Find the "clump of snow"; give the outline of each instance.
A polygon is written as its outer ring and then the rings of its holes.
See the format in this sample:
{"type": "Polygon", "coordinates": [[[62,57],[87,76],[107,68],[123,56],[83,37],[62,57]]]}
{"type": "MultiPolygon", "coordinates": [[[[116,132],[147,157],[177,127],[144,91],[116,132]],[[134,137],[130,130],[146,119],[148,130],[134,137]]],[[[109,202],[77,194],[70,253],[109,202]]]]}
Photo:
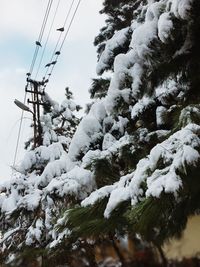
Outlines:
{"type": "Polygon", "coordinates": [[[66,157],[63,155],[61,158],[52,162],[49,162],[45,168],[40,178],[39,184],[43,185],[44,186],[50,182],[53,178],[61,175],[62,173],[63,172],[67,170],[66,163],[66,157]]]}
{"type": "MultiPolygon", "coordinates": [[[[188,87],[185,85],[180,86],[176,81],[171,79],[167,79],[160,85],[155,89],[155,94],[156,98],[160,101],[162,105],[168,105],[171,98],[175,101],[178,101],[183,100],[185,95],[188,91],[188,87]]],[[[179,82],[180,77],[178,75],[177,79],[179,82]]]]}
{"type": "Polygon", "coordinates": [[[61,243],[64,238],[66,239],[69,235],[70,237],[70,233],[72,233],[67,229],[65,230],[60,233],[54,231],[54,240],[51,242],[50,243],[47,247],[49,247],[51,249],[57,246],[61,243]]]}
{"type": "Polygon", "coordinates": [[[200,105],[190,105],[192,106],[187,106],[184,108],[183,108],[179,117],[179,124],[183,126],[184,126],[193,122],[192,118],[194,115],[198,118],[200,118],[200,105]]]}
{"type": "Polygon", "coordinates": [[[124,28],[116,32],[115,33],[111,39],[106,42],[106,45],[104,50],[101,56],[97,65],[97,69],[96,70],[98,75],[102,74],[105,69],[109,66],[111,60],[114,58],[115,54],[115,50],[118,48],[122,48],[125,44],[127,42],[127,38],[129,34],[129,26],[128,28],[124,28]]]}
{"type": "Polygon", "coordinates": [[[83,200],[81,204],[84,207],[90,205],[92,205],[96,203],[98,201],[105,198],[106,197],[108,197],[115,187],[115,185],[109,185],[111,186],[106,186],[95,191],[91,193],[89,197],[83,200]]]}
{"type": "Polygon", "coordinates": [[[16,203],[19,198],[19,195],[18,197],[17,192],[13,191],[15,192],[12,192],[9,196],[5,197],[4,198],[1,204],[2,204],[1,208],[2,212],[8,213],[8,214],[12,212],[14,209],[15,211],[16,205],[16,203]]]}
{"type": "Polygon", "coordinates": [[[161,126],[166,123],[167,116],[168,112],[167,114],[167,110],[166,108],[162,106],[158,106],[156,110],[156,120],[157,126],[161,126]]]}
{"type": "Polygon", "coordinates": [[[66,195],[76,195],[76,197],[80,199],[84,198],[87,194],[89,192],[95,187],[95,182],[94,180],[91,172],[80,167],[76,166],[69,171],[68,172],[56,177],[50,181],[44,190],[47,194],[50,194],[55,193],[61,197],[65,196],[66,195]]]}
{"type": "Polygon", "coordinates": [[[22,162],[20,167],[20,171],[23,173],[27,171],[26,170],[30,169],[36,162],[37,161],[35,153],[32,151],[28,151],[30,152],[27,152],[22,162]]]}
{"type": "MultiPolygon", "coordinates": [[[[117,205],[124,201],[128,200],[130,197],[130,192],[128,188],[129,183],[132,177],[132,175],[127,175],[123,177],[122,176],[119,182],[115,184],[115,188],[110,192],[110,195],[106,208],[104,212],[104,216],[107,218],[109,217],[111,212],[117,207],[117,205]]],[[[103,192],[103,187],[102,190],[103,192]]]]}
{"type": "Polygon", "coordinates": [[[157,172],[155,171],[153,175],[147,179],[147,184],[148,188],[146,191],[146,197],[152,196],[155,197],[159,198],[159,197],[163,191],[166,193],[174,193],[182,186],[182,182],[180,178],[175,172],[174,170],[170,170],[170,168],[167,168],[163,170],[163,174],[162,172],[157,172]]]}
{"type": "Polygon", "coordinates": [[[133,82],[131,88],[132,88],[132,92],[133,98],[134,96],[137,100],[137,97],[140,93],[140,86],[142,83],[141,78],[143,74],[144,70],[143,71],[143,66],[140,64],[136,62],[135,63],[132,68],[130,68],[129,72],[132,78],[133,78],[133,82]]]}
{"type": "Polygon", "coordinates": [[[42,158],[47,161],[53,161],[60,158],[63,152],[63,148],[61,144],[59,143],[54,143],[48,146],[49,147],[44,146],[40,146],[37,150],[41,157],[42,158]]]}
{"type": "Polygon", "coordinates": [[[114,122],[114,123],[111,129],[111,132],[116,130],[117,131],[118,131],[122,134],[124,134],[126,126],[128,122],[128,119],[121,116],[118,116],[118,120],[114,122]]]}
{"type": "Polygon", "coordinates": [[[109,149],[109,147],[110,147],[116,142],[116,138],[111,134],[110,133],[106,133],[104,137],[102,145],[102,149],[105,150],[109,149]]]}
{"type": "Polygon", "coordinates": [[[142,113],[144,112],[144,110],[150,107],[155,103],[153,99],[149,97],[145,96],[143,98],[136,103],[132,109],[131,116],[133,120],[137,117],[142,113]]]}
{"type": "Polygon", "coordinates": [[[115,140],[117,141],[109,144],[111,145],[108,147],[108,149],[102,151],[98,150],[93,150],[95,151],[90,150],[86,153],[82,160],[82,165],[85,169],[86,168],[91,165],[92,162],[97,159],[102,159],[107,158],[105,159],[110,159],[112,155],[121,153],[120,152],[120,149],[124,146],[128,144],[130,144],[130,136],[125,134],[126,135],[122,136],[119,140],[115,140]]]}
{"type": "Polygon", "coordinates": [[[149,21],[141,25],[138,28],[137,27],[133,33],[132,38],[132,42],[131,40],[130,47],[135,51],[137,55],[140,59],[146,57],[150,52],[151,51],[148,46],[156,37],[157,39],[157,26],[156,28],[157,22],[158,21],[154,20],[150,22],[149,21]]]}
{"type": "Polygon", "coordinates": [[[39,243],[41,240],[40,241],[42,233],[43,226],[44,228],[43,221],[40,219],[38,219],[35,224],[35,226],[31,225],[28,230],[28,232],[26,236],[26,240],[25,241],[26,245],[30,246],[31,245],[34,243],[34,240],[37,240],[39,243]]]}
{"type": "Polygon", "coordinates": [[[91,143],[94,143],[102,136],[101,131],[102,131],[102,127],[101,123],[102,121],[106,115],[106,113],[102,100],[100,100],[95,103],[91,108],[89,114],[84,117],[80,123],[73,138],[69,148],[69,152],[68,154],[72,161],[77,159],[78,154],[79,156],[81,152],[84,153],[88,150],[91,143]]]}
{"type": "Polygon", "coordinates": [[[28,209],[26,210],[32,211],[36,209],[39,205],[40,199],[41,201],[42,190],[36,189],[31,189],[33,190],[28,193],[22,198],[18,201],[18,206],[21,207],[25,207],[28,209]]]}
{"type": "Polygon", "coordinates": [[[195,1],[193,0],[170,0],[169,3],[171,4],[171,8],[170,11],[174,13],[174,15],[178,18],[184,19],[188,19],[188,17],[189,17],[193,2],[195,1]]]}
{"type": "Polygon", "coordinates": [[[61,109],[64,109],[62,108],[69,110],[73,112],[74,111],[75,111],[77,106],[74,101],[67,99],[65,99],[61,104],[61,109]]]}
{"type": "Polygon", "coordinates": [[[162,16],[159,17],[158,24],[158,36],[163,43],[164,43],[169,39],[171,32],[171,31],[173,27],[173,23],[171,19],[170,13],[166,12],[160,15],[162,16]]]}

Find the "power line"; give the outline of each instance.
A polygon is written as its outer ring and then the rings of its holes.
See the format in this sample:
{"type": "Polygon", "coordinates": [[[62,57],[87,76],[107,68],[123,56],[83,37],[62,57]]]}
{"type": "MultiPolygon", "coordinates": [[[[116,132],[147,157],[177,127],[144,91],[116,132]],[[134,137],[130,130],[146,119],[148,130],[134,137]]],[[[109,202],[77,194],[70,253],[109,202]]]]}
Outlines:
{"type": "Polygon", "coordinates": [[[74,12],[71,20],[67,30],[62,43],[60,48],[59,50],[60,52],[68,35],[70,29],[75,17],[81,2],[81,0],[79,0],[75,10],[74,12]]]}
{"type": "Polygon", "coordinates": [[[44,32],[45,28],[48,18],[49,14],[53,1],[54,0],[49,0],[45,15],[43,21],[42,28],[41,26],[41,31],[39,37],[39,42],[41,40],[44,32]]]}
{"type": "MultiPolygon", "coordinates": [[[[49,63],[51,63],[52,62],[54,57],[57,50],[57,48],[60,42],[64,29],[69,18],[72,8],[74,4],[75,0],[72,0],[72,1],[67,14],[63,25],[63,31],[60,31],[60,33],[56,44],[51,57],[49,63]]],[[[47,68],[47,69],[44,76],[46,78],[47,75],[49,71],[49,69],[51,65],[50,64],[47,68]]]]}
{"type": "MultiPolygon", "coordinates": [[[[59,52],[56,56],[54,61],[52,62],[51,63],[52,67],[50,73],[48,74],[50,78],[50,75],[51,77],[53,71],[55,67],[55,65],[63,47],[64,43],[65,42],[68,35],[70,29],[77,13],[79,7],[81,2],[81,0],[79,0],[73,14],[68,27],[63,39],[62,44],[61,42],[60,49],[57,51],[59,52]]],[[[55,50],[53,55],[52,58],[53,59],[54,54],[55,56],[55,50]]],[[[47,73],[46,71],[45,78],[46,78],[47,73]]],[[[69,11],[67,17],[68,18],[69,16],[69,11]]],[[[65,22],[65,24],[67,20],[66,18],[65,22]]],[[[46,85],[45,86],[46,88],[46,85]]]]}
{"type": "Polygon", "coordinates": [[[40,60],[36,74],[35,79],[36,79],[41,66],[41,65],[44,55],[48,41],[52,30],[52,28],[54,24],[55,20],[58,10],[60,3],[61,0],[59,0],[57,4],[56,9],[54,13],[53,19],[50,27],[46,41],[44,47],[40,60]]]}
{"type": "Polygon", "coordinates": [[[38,52],[40,47],[39,44],[41,45],[41,43],[44,32],[46,25],[49,15],[53,1],[54,0],[49,0],[48,3],[45,14],[41,28],[38,39],[36,42],[36,46],[35,50],[31,64],[29,72],[31,75],[37,58],[38,52]]]}

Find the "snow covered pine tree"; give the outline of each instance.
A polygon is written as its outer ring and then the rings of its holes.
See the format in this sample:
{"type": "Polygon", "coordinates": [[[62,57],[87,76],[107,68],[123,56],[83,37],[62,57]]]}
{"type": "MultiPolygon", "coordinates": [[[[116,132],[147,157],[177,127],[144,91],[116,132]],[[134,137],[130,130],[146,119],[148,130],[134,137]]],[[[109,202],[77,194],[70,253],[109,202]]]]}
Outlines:
{"type": "Polygon", "coordinates": [[[108,16],[107,25],[95,41],[98,46],[99,60],[96,71],[100,75],[109,70],[110,80],[96,80],[91,89],[94,100],[89,112],[81,121],[71,141],[67,155],[46,165],[43,171],[39,168],[32,172],[32,159],[30,166],[29,183],[26,183],[27,172],[16,182],[11,182],[2,188],[7,194],[1,194],[1,216],[5,221],[6,232],[3,240],[4,246],[9,245],[10,250],[20,244],[41,243],[44,224],[53,221],[43,218],[49,218],[54,208],[46,208],[48,200],[54,206],[51,195],[74,197],[82,201],[81,206],[73,209],[68,201],[67,211],[57,223],[63,230],[60,235],[50,226],[47,236],[51,240],[47,246],[55,248],[65,237],[74,239],[93,237],[97,238],[119,236],[125,233],[138,233],[143,238],[159,247],[166,239],[181,233],[185,226],[189,215],[199,211],[199,203],[200,185],[198,181],[200,164],[200,108],[199,101],[200,43],[200,0],[150,0],[126,1],[104,0],[104,11],[108,16]],[[36,220],[27,220],[27,225],[21,222],[29,204],[35,212],[30,212],[30,216],[35,216],[36,220]],[[8,199],[17,201],[6,214],[8,199]],[[27,230],[21,240],[19,228],[27,230]],[[42,198],[35,197],[30,201],[31,194],[41,194],[42,198]],[[13,221],[15,209],[18,213],[17,222],[13,221]],[[42,212],[36,213],[38,204],[42,212]],[[32,182],[35,176],[38,183],[32,182]],[[99,82],[101,89],[96,86],[99,82]],[[9,220],[15,224],[9,224],[9,220]]]}
{"type": "MultiPolygon", "coordinates": [[[[29,263],[35,260],[39,254],[44,256],[43,249],[56,239],[56,233],[53,229],[54,223],[64,208],[71,204],[72,199],[63,197],[65,193],[62,187],[64,177],[62,175],[68,169],[67,152],[71,139],[80,120],[73,113],[80,110],[80,106],[76,105],[72,99],[72,93],[66,87],[66,98],[60,105],[51,99],[46,93],[43,97],[44,107],[44,113],[41,118],[42,132],[42,145],[33,148],[33,138],[26,143],[27,152],[19,167],[14,166],[17,170],[13,177],[9,180],[0,185],[0,223],[3,236],[1,243],[1,250],[4,260],[8,260],[12,266],[29,266],[29,263]],[[57,184],[57,190],[53,189],[57,184]]],[[[68,190],[73,192],[73,185],[75,182],[72,177],[68,190]]]]}
{"type": "Polygon", "coordinates": [[[186,224],[188,216],[199,211],[200,205],[199,197],[200,191],[199,175],[200,167],[200,106],[199,102],[200,68],[200,4],[199,0],[144,0],[142,1],[104,1],[104,10],[108,15],[107,25],[95,41],[98,45],[99,59],[96,72],[101,75],[109,69],[110,82],[103,77],[95,81],[90,91],[95,101],[89,112],[80,123],[70,145],[68,156],[76,165],[90,172],[89,182],[95,183],[93,190],[89,196],[82,201],[81,206],[67,211],[62,221],[63,227],[69,228],[75,236],[92,237],[113,236],[128,233],[137,233],[146,240],[153,242],[158,248],[170,237],[180,235],[186,224]],[[127,18],[122,14],[123,10],[131,10],[127,18]]]}

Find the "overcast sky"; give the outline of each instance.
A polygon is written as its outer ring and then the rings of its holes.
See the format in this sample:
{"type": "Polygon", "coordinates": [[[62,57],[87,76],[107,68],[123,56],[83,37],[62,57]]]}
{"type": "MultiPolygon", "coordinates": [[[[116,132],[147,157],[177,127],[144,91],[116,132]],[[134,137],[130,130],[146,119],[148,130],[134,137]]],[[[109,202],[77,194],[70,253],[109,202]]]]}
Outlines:
{"type": "MultiPolygon", "coordinates": [[[[0,178],[9,178],[11,173],[10,165],[12,165],[14,156],[21,112],[13,103],[15,97],[23,102],[24,94],[25,80],[26,78],[25,73],[29,70],[35,47],[35,42],[38,37],[48,0],[0,0],[0,8],[1,12],[0,17],[0,178]]],[[[89,101],[88,89],[91,82],[91,78],[95,77],[96,60],[96,49],[93,45],[93,41],[99,30],[104,24],[104,17],[99,15],[98,13],[102,6],[102,0],[82,0],[82,1],[63,48],[62,52],[54,71],[49,84],[47,90],[51,97],[58,101],[64,100],[64,90],[67,85],[73,91],[76,102],[82,106],[89,101]]],[[[59,34],[56,29],[62,26],[72,0],[60,0],[60,4],[57,16],[54,23],[40,72],[38,78],[42,77],[45,70],[44,67],[50,57],[53,50],[59,34]]],[[[30,121],[29,115],[25,114],[17,162],[24,156],[23,144],[31,130],[29,129],[30,121]]],[[[43,40],[44,44],[47,37],[48,30],[50,26],[56,6],[59,0],[54,0],[43,40]]]]}

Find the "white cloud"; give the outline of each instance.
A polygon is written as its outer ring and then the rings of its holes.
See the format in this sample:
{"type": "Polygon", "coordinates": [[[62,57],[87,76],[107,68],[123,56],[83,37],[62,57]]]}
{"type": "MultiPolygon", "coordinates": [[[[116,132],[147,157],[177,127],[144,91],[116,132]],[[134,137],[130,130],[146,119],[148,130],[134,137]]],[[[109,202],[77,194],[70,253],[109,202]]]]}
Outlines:
{"type": "Polygon", "coordinates": [[[40,26],[40,21],[38,18],[42,17],[44,7],[44,3],[46,3],[46,1],[40,1],[20,0],[16,1],[10,0],[0,0],[1,12],[1,16],[0,31],[1,35],[5,38],[9,38],[12,33],[20,33],[18,34],[29,36],[30,39],[32,35],[33,37],[33,32],[37,32],[37,30],[40,26]]]}
{"type": "MultiPolygon", "coordinates": [[[[38,36],[41,27],[48,1],[46,0],[0,0],[1,11],[0,24],[0,35],[5,39],[9,39],[12,34],[17,34],[22,36],[31,40],[36,40],[38,36]]],[[[98,16],[98,12],[101,8],[101,0],[82,0],[77,13],[76,18],[73,24],[73,33],[69,33],[71,40],[84,39],[88,37],[91,37],[90,33],[96,30],[96,25],[101,24],[103,20],[103,17],[98,16]]],[[[56,31],[57,28],[62,27],[72,1],[60,0],[60,3],[56,18],[52,30],[55,34],[50,35],[50,41],[54,42],[57,40],[56,31]]],[[[52,20],[58,1],[53,1],[52,7],[49,16],[46,27],[46,36],[51,25],[52,20]]],[[[74,5],[70,16],[68,22],[70,21],[73,13],[78,2],[78,0],[76,0],[74,5]]],[[[67,22],[66,27],[67,29],[68,24],[67,22]]]]}
{"type": "Polygon", "coordinates": [[[26,74],[26,69],[22,67],[17,67],[15,70],[16,74],[22,75],[26,74]]]}

